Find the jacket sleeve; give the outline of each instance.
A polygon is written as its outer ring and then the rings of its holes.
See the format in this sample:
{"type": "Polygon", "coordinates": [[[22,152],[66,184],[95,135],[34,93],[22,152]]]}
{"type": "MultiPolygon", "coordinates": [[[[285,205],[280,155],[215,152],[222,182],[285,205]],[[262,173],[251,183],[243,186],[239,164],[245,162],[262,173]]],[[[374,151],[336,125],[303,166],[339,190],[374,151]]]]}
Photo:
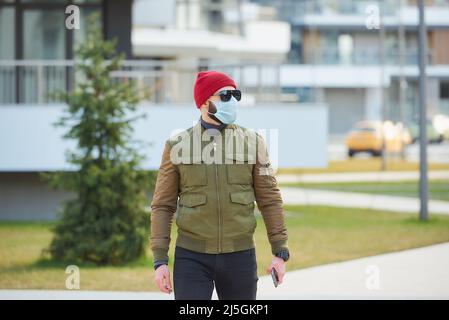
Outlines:
{"type": "Polygon", "coordinates": [[[170,144],[166,141],[158,174],[153,197],[151,204],[151,227],[150,246],[153,253],[154,261],[159,260],[168,260],[168,251],[171,238],[170,237],[174,214],[177,208],[179,181],[179,174],[178,167],[170,160],[170,144]]]}
{"type": "Polygon", "coordinates": [[[256,163],[253,168],[253,181],[257,205],[262,215],[267,231],[268,239],[271,245],[271,250],[274,255],[282,249],[288,249],[288,237],[284,219],[285,215],[283,209],[283,202],[271,164],[265,142],[262,136],[257,133],[257,150],[256,163]]]}

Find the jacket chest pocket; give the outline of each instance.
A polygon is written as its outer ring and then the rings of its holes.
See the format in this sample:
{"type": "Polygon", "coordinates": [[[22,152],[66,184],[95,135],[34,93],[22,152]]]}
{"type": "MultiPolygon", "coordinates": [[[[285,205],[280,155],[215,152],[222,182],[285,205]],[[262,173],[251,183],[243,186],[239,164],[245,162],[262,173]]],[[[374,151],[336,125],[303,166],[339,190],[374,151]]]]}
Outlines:
{"type": "Polygon", "coordinates": [[[254,205],[255,197],[254,193],[251,189],[250,191],[246,191],[232,192],[230,195],[231,204],[231,208],[233,213],[232,217],[233,217],[232,223],[235,230],[239,230],[243,232],[253,232],[257,225],[257,222],[254,213],[255,203],[254,205]]]}
{"type": "Polygon", "coordinates": [[[229,184],[252,184],[253,180],[252,173],[253,168],[253,164],[249,163],[247,159],[245,159],[244,154],[226,154],[226,161],[227,180],[229,184]],[[232,164],[230,163],[232,159],[232,164]]]}
{"type": "Polygon", "coordinates": [[[234,216],[246,216],[250,215],[254,218],[254,206],[255,196],[253,190],[245,191],[234,192],[230,193],[230,197],[232,209],[234,216]]]}
{"type": "Polygon", "coordinates": [[[199,164],[180,164],[179,166],[180,178],[180,182],[181,186],[187,186],[185,187],[194,186],[199,186],[207,184],[207,171],[206,164],[201,163],[199,164]]]}
{"type": "Polygon", "coordinates": [[[177,218],[177,222],[178,226],[186,226],[189,228],[193,228],[199,223],[190,223],[190,218],[199,216],[203,210],[202,206],[206,205],[207,197],[205,194],[196,193],[187,194],[181,195],[179,202],[179,210],[177,218]],[[187,225],[183,223],[188,218],[187,225]]]}
{"type": "Polygon", "coordinates": [[[231,202],[244,205],[249,205],[254,204],[255,198],[254,192],[252,190],[248,191],[234,192],[230,194],[231,200],[231,202]]]}

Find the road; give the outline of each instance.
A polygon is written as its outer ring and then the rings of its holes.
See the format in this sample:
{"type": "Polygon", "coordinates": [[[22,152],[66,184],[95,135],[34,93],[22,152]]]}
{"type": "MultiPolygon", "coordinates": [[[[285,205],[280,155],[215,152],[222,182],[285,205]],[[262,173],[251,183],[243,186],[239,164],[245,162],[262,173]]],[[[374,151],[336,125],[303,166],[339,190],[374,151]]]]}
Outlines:
{"type": "MultiPolygon", "coordinates": [[[[284,204],[313,205],[323,205],[339,207],[365,208],[369,209],[384,210],[401,213],[419,212],[419,198],[391,196],[376,194],[367,194],[351,192],[345,192],[321,190],[310,189],[289,187],[280,187],[284,204]]],[[[429,200],[429,210],[430,214],[449,214],[449,201],[429,200]]]]}
{"type": "MultiPolygon", "coordinates": [[[[384,172],[378,171],[380,172],[356,172],[308,174],[286,174],[278,175],[277,178],[278,183],[322,183],[345,182],[383,182],[412,181],[416,181],[418,184],[419,176],[419,171],[390,171],[384,172]]],[[[432,180],[435,179],[449,179],[449,170],[433,170],[428,172],[428,179],[432,180]]]]}
{"type": "MultiPolygon", "coordinates": [[[[347,149],[344,142],[344,136],[330,136],[328,146],[327,148],[329,160],[343,160],[347,159],[347,149]]],[[[449,163],[449,141],[446,141],[440,144],[428,144],[428,161],[438,163],[449,163]]],[[[419,161],[419,144],[417,143],[406,146],[406,158],[407,160],[416,162],[419,161]]],[[[370,157],[369,155],[360,153],[355,156],[357,157],[370,157]]]]}

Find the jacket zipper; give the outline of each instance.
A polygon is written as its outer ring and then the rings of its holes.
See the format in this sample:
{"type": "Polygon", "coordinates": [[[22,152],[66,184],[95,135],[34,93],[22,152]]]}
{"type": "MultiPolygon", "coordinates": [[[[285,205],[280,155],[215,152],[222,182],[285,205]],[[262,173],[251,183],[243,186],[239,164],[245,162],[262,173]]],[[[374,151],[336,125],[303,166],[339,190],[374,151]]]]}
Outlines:
{"type": "MultiPolygon", "coordinates": [[[[218,175],[218,167],[216,162],[215,160],[215,164],[216,184],[216,188],[218,203],[218,252],[221,253],[221,219],[220,200],[219,192],[218,175]]],[[[214,154],[214,158],[215,158],[216,146],[216,142],[213,143],[214,154]]]]}

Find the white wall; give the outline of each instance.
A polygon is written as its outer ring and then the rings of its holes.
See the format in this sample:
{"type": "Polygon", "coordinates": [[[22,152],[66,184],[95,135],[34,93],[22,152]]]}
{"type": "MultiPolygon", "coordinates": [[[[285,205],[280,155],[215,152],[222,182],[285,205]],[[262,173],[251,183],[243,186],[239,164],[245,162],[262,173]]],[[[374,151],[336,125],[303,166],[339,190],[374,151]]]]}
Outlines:
{"type": "MultiPolygon", "coordinates": [[[[17,171],[70,170],[70,166],[65,160],[64,151],[75,147],[74,141],[62,140],[61,136],[66,130],[50,126],[62,115],[64,105],[11,105],[0,107],[0,171],[17,171]]],[[[278,129],[279,152],[278,157],[280,167],[322,167],[327,166],[327,155],[326,151],[328,127],[328,111],[326,105],[267,104],[254,107],[241,107],[237,123],[252,129],[278,129]]],[[[143,105],[138,108],[137,114],[145,113],[148,117],[135,123],[134,138],[153,145],[140,151],[148,157],[143,164],[144,169],[158,169],[163,145],[174,129],[190,127],[199,119],[199,111],[193,105],[143,105]]],[[[270,153],[275,157],[275,150],[270,149],[270,153]]],[[[268,134],[266,143],[271,147],[268,134]]]]}
{"type": "Polygon", "coordinates": [[[134,27],[160,27],[173,26],[176,24],[175,5],[175,0],[166,0],[162,1],[158,0],[133,0],[133,12],[132,19],[134,27]]]}
{"type": "MultiPolygon", "coordinates": [[[[70,169],[64,158],[64,151],[75,147],[74,143],[60,139],[65,130],[57,129],[50,125],[60,117],[65,105],[12,105],[0,107],[0,220],[54,220],[61,201],[73,197],[70,193],[52,190],[39,178],[37,171],[47,170],[70,169]]],[[[327,167],[327,155],[326,151],[328,127],[328,111],[326,105],[291,105],[271,104],[254,107],[242,107],[237,123],[249,128],[267,130],[267,142],[272,163],[276,168],[278,160],[281,167],[327,167]],[[270,129],[278,129],[278,146],[270,138],[270,129]]],[[[199,119],[199,112],[193,105],[142,105],[138,110],[138,114],[144,113],[148,117],[135,123],[135,138],[147,143],[152,142],[153,146],[141,150],[148,158],[141,167],[148,169],[157,169],[159,166],[163,145],[174,129],[190,127],[199,119]]]]}
{"type": "Polygon", "coordinates": [[[42,180],[38,173],[34,172],[22,172],[18,173],[0,173],[0,220],[54,220],[57,216],[58,210],[63,201],[67,200],[76,196],[75,194],[65,191],[52,189],[49,185],[42,180]]]}
{"type": "MultiPolygon", "coordinates": [[[[382,93],[380,88],[366,88],[365,91],[364,107],[365,111],[365,119],[374,120],[382,120],[382,93]]],[[[388,93],[385,89],[385,94],[389,94],[388,93]]]]}
{"type": "Polygon", "coordinates": [[[325,92],[325,100],[329,106],[329,132],[333,134],[347,134],[349,130],[353,127],[356,122],[362,120],[363,118],[364,89],[358,88],[328,88],[324,90],[325,92]]]}

